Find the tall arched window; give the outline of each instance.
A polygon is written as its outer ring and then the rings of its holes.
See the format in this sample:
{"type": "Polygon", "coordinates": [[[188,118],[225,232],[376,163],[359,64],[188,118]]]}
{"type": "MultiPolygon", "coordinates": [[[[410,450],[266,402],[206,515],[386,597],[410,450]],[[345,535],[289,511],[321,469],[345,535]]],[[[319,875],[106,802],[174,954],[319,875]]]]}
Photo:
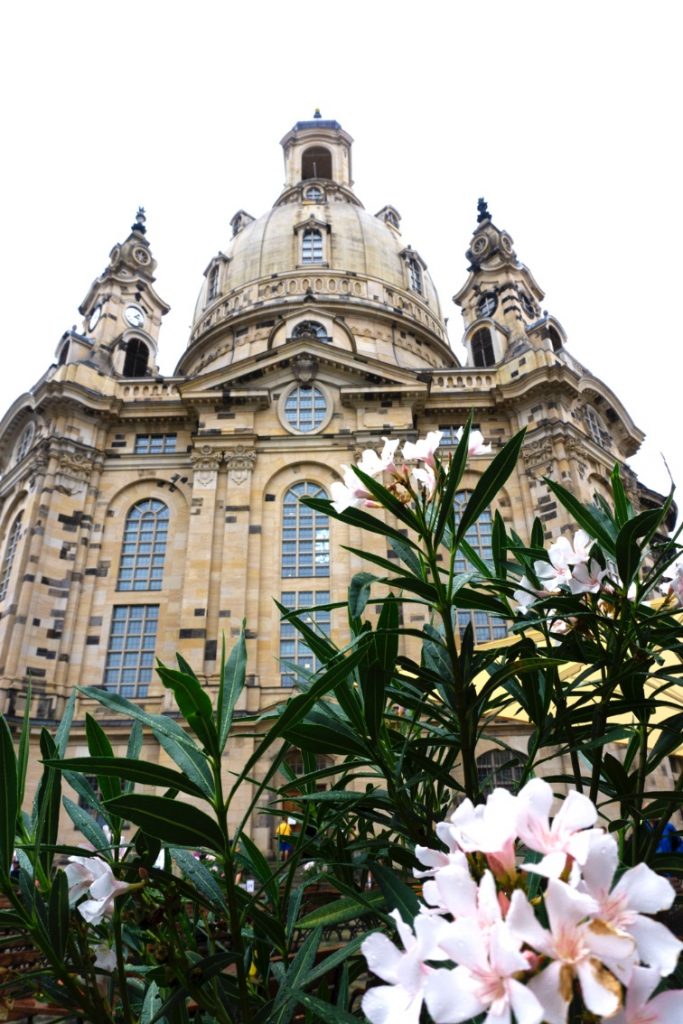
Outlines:
{"type": "Polygon", "coordinates": [[[303,233],[302,242],[302,263],[319,263],[323,261],[323,243],[322,234],[319,229],[305,229],[303,233]]]}
{"type": "MultiPolygon", "coordinates": [[[[458,629],[462,637],[469,622],[472,624],[475,642],[479,644],[489,641],[504,638],[507,634],[505,621],[482,611],[471,611],[458,609],[457,614],[458,629]]],[[[487,507],[481,514],[477,521],[470,526],[465,534],[466,541],[484,561],[492,562],[492,528],[493,524],[491,512],[487,507]]],[[[472,492],[459,492],[456,496],[454,502],[457,524],[472,492]]],[[[463,573],[473,568],[461,554],[455,559],[454,568],[456,573],[463,573]]]]}
{"type": "Polygon", "coordinates": [[[421,295],[423,291],[423,284],[422,269],[417,259],[411,257],[407,260],[409,276],[409,281],[411,289],[421,295]]]}
{"type": "Polygon", "coordinates": [[[135,504],[130,510],[126,520],[117,588],[120,591],[161,590],[168,532],[169,516],[168,507],[161,501],[154,499],[146,499],[135,504]]]}
{"type": "Polygon", "coordinates": [[[137,338],[133,338],[127,343],[126,353],[123,370],[123,376],[129,378],[141,377],[146,375],[148,367],[149,355],[149,350],[146,344],[141,340],[137,338]]]}
{"type": "Polygon", "coordinates": [[[7,595],[14,562],[19,541],[21,530],[23,511],[18,513],[11,526],[6,543],[2,566],[0,570],[0,601],[4,601],[7,595]]]}
{"type": "Polygon", "coordinates": [[[316,484],[309,481],[294,484],[285,495],[283,505],[282,536],[282,562],[281,569],[283,578],[306,577],[329,577],[329,518],[322,513],[309,508],[300,502],[301,497],[327,498],[326,492],[316,484]]]}
{"type": "Polygon", "coordinates": [[[330,151],[323,147],[309,147],[304,153],[302,157],[302,179],[305,180],[317,178],[328,179],[332,179],[332,160],[330,151]]]}
{"type": "Polygon", "coordinates": [[[207,298],[208,302],[212,300],[217,296],[218,292],[219,266],[215,265],[211,270],[208,279],[207,298]]]}
{"type": "Polygon", "coordinates": [[[35,433],[35,427],[32,421],[25,428],[20,437],[15,449],[14,458],[14,463],[17,464],[24,458],[30,449],[35,433]]]}
{"type": "Polygon", "coordinates": [[[473,363],[475,367],[484,367],[493,366],[495,359],[492,338],[489,329],[485,327],[480,327],[474,334],[471,341],[471,347],[473,363]]]}

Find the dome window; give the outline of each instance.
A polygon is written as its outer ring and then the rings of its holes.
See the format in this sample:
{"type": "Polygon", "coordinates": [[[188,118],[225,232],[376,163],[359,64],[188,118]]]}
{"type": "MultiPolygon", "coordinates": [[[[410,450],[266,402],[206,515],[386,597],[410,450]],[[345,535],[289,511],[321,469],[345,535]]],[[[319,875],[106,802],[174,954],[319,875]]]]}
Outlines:
{"type": "Polygon", "coordinates": [[[592,440],[600,447],[608,447],[609,443],[609,436],[604,423],[601,417],[591,405],[585,405],[583,412],[584,421],[588,432],[592,440]]]}
{"type": "Polygon", "coordinates": [[[35,432],[35,428],[33,423],[29,423],[22,433],[17,444],[14,456],[14,464],[21,462],[27,454],[31,447],[35,432]]]}
{"type": "Polygon", "coordinates": [[[481,327],[474,334],[471,341],[472,360],[475,367],[486,367],[494,365],[495,360],[493,344],[491,333],[487,327],[481,327]]]}
{"type": "Polygon", "coordinates": [[[291,335],[292,339],[311,338],[328,343],[332,340],[328,335],[324,326],[318,322],[309,320],[305,320],[298,323],[294,328],[291,335]]]}
{"type": "Polygon", "coordinates": [[[320,230],[310,228],[303,231],[302,239],[302,252],[301,256],[303,264],[312,263],[323,263],[323,238],[320,230]]]}
{"type": "Polygon", "coordinates": [[[332,159],[330,151],[323,147],[310,147],[303,153],[302,160],[302,180],[315,179],[319,178],[332,180],[332,159]]]}
{"type": "Polygon", "coordinates": [[[211,270],[208,277],[207,298],[208,301],[212,301],[217,296],[218,292],[219,270],[219,266],[215,265],[211,270]]]}
{"type": "Polygon", "coordinates": [[[149,350],[146,344],[141,340],[137,338],[132,338],[128,343],[126,349],[126,353],[123,370],[123,376],[129,378],[143,377],[147,374],[149,355],[149,350]]]}
{"type": "Polygon", "coordinates": [[[422,269],[418,261],[415,257],[409,257],[407,261],[410,287],[411,289],[419,294],[423,294],[423,280],[422,269]]]}
{"type": "Polygon", "coordinates": [[[317,186],[311,186],[305,190],[305,199],[314,202],[322,202],[324,199],[324,194],[322,189],[317,186]]]}
{"type": "Polygon", "coordinates": [[[310,433],[321,428],[328,417],[328,405],[324,393],[316,386],[296,386],[286,396],[283,408],[284,418],[289,427],[300,433],[310,433]]]}

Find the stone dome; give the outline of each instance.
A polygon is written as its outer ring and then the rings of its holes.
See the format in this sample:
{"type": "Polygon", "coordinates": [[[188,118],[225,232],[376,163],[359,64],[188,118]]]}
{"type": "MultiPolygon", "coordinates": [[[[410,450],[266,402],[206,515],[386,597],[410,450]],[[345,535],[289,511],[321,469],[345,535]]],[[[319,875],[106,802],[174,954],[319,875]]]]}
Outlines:
{"type": "Polygon", "coordinates": [[[372,330],[367,317],[407,341],[419,358],[408,360],[417,366],[452,365],[453,356],[448,345],[438,297],[424,260],[401,236],[399,213],[389,205],[375,215],[368,213],[353,192],[351,176],[351,137],[334,121],[299,122],[282,140],[285,156],[286,185],[271,210],[257,220],[241,209],[232,219],[233,237],[228,246],[209,262],[197,302],[187,351],[178,364],[178,373],[194,373],[207,366],[248,357],[267,347],[266,335],[257,331],[260,324],[270,327],[289,318],[306,302],[309,317],[316,312],[355,323],[365,339],[372,330]],[[237,344],[249,332],[251,341],[237,344]]]}

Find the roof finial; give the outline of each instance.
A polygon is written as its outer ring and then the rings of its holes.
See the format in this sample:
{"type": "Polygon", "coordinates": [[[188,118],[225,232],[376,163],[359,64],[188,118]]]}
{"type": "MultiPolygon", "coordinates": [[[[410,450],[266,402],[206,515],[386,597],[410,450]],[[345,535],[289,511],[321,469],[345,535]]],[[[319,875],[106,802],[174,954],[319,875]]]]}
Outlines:
{"type": "Polygon", "coordinates": [[[491,220],[491,216],[489,212],[486,200],[482,197],[478,198],[477,207],[478,211],[477,224],[487,220],[491,220]]]}
{"type": "Polygon", "coordinates": [[[146,234],[146,226],[145,228],[146,217],[144,207],[138,207],[135,222],[130,229],[141,234],[146,234]]]}
{"type": "Polygon", "coordinates": [[[315,118],[313,119],[319,119],[322,117],[321,113],[320,108],[316,107],[313,117],[315,118]]]}

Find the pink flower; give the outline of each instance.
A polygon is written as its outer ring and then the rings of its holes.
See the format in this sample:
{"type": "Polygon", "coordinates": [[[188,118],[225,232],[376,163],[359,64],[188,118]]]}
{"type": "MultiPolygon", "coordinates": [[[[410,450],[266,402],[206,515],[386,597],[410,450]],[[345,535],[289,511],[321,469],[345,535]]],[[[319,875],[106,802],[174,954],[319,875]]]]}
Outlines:
{"type": "Polygon", "coordinates": [[[487,1024],[511,1024],[513,1011],[516,1024],[541,1024],[544,1015],[542,1006],[532,991],[518,979],[517,975],[528,970],[528,960],[521,951],[521,943],[502,922],[495,923],[487,933],[483,933],[475,920],[464,918],[453,923],[440,942],[440,946],[459,966],[452,970],[438,969],[427,979],[425,997],[429,1012],[436,1024],[456,1024],[488,1010],[487,1024]]]}
{"type": "Polygon", "coordinates": [[[662,992],[648,1002],[648,998],[660,982],[659,972],[654,968],[635,967],[628,986],[624,1008],[611,1018],[611,1024],[673,1024],[683,1019],[683,990],[673,990],[662,992]]]}
{"type": "MultiPolygon", "coordinates": [[[[674,889],[668,881],[641,863],[623,873],[613,889],[612,884],[618,865],[618,851],[616,842],[612,836],[604,835],[592,839],[589,853],[582,870],[582,881],[578,888],[592,897],[598,905],[598,917],[613,928],[627,933],[633,937],[640,960],[657,970],[660,976],[667,976],[675,970],[683,945],[664,925],[643,915],[670,909],[675,897],[674,889]]],[[[611,968],[625,984],[629,980],[631,963],[624,965],[610,964],[611,968]]]]}
{"type": "Polygon", "coordinates": [[[404,443],[402,455],[405,460],[417,460],[422,461],[428,466],[433,469],[435,468],[435,462],[434,455],[439,446],[442,435],[442,431],[430,431],[424,439],[420,439],[416,442],[412,442],[408,441],[404,443]]]}
{"type": "Polygon", "coordinates": [[[373,503],[372,496],[361,481],[351,466],[343,465],[344,482],[334,481],[330,487],[333,507],[339,514],[349,507],[358,507],[373,503]]]}
{"type": "MultiPolygon", "coordinates": [[[[480,431],[475,429],[470,431],[468,443],[468,456],[488,455],[492,452],[491,444],[485,444],[483,435],[480,431]]],[[[456,433],[456,440],[459,444],[463,434],[462,428],[456,433]]]]}
{"type": "Polygon", "coordinates": [[[418,915],[414,921],[414,931],[402,920],[398,911],[393,911],[391,915],[394,919],[405,951],[401,951],[382,933],[376,932],[366,938],[361,948],[369,969],[389,984],[370,988],[363,997],[362,1008],[365,1015],[372,1024],[391,1024],[399,1019],[402,1024],[419,1024],[426,981],[434,971],[425,961],[446,959],[446,955],[438,948],[438,940],[446,925],[437,917],[418,915]]]}
{"type": "Polygon", "coordinates": [[[384,445],[380,456],[372,449],[365,449],[360,460],[357,464],[359,469],[366,474],[375,478],[379,476],[385,471],[392,472],[395,470],[394,461],[395,453],[400,440],[390,440],[383,437],[384,445]]]}
{"type": "Polygon", "coordinates": [[[588,798],[573,790],[568,794],[551,823],[550,812],[553,801],[552,789],[543,779],[534,778],[524,786],[517,797],[518,812],[517,831],[520,839],[528,848],[544,855],[539,863],[521,865],[524,869],[552,878],[559,878],[571,863],[570,858],[583,865],[587,857],[592,839],[598,832],[591,828],[597,820],[597,810],[588,798]]]}
{"type": "Polygon", "coordinates": [[[629,958],[634,948],[633,939],[592,918],[598,909],[597,903],[588,896],[559,881],[550,878],[545,896],[545,904],[550,928],[545,930],[539,923],[525,894],[518,890],[513,893],[506,923],[517,938],[552,961],[531,980],[528,986],[542,1005],[546,1024],[565,1024],[567,1011],[572,994],[572,978],[578,979],[586,1009],[599,1017],[611,1017],[621,1006],[621,985],[604,964],[604,960],[620,962],[629,958]]]}
{"type": "Polygon", "coordinates": [[[448,829],[453,840],[465,853],[480,852],[485,854],[491,868],[496,876],[507,875],[513,877],[516,871],[515,842],[517,835],[517,820],[518,812],[517,799],[505,789],[495,789],[485,803],[474,807],[469,799],[464,800],[452,815],[444,830],[448,829]]]}
{"type": "Polygon", "coordinates": [[[423,491],[426,498],[430,500],[434,493],[436,486],[436,477],[433,469],[426,462],[424,467],[413,467],[410,472],[413,488],[417,491],[423,491]]]}

